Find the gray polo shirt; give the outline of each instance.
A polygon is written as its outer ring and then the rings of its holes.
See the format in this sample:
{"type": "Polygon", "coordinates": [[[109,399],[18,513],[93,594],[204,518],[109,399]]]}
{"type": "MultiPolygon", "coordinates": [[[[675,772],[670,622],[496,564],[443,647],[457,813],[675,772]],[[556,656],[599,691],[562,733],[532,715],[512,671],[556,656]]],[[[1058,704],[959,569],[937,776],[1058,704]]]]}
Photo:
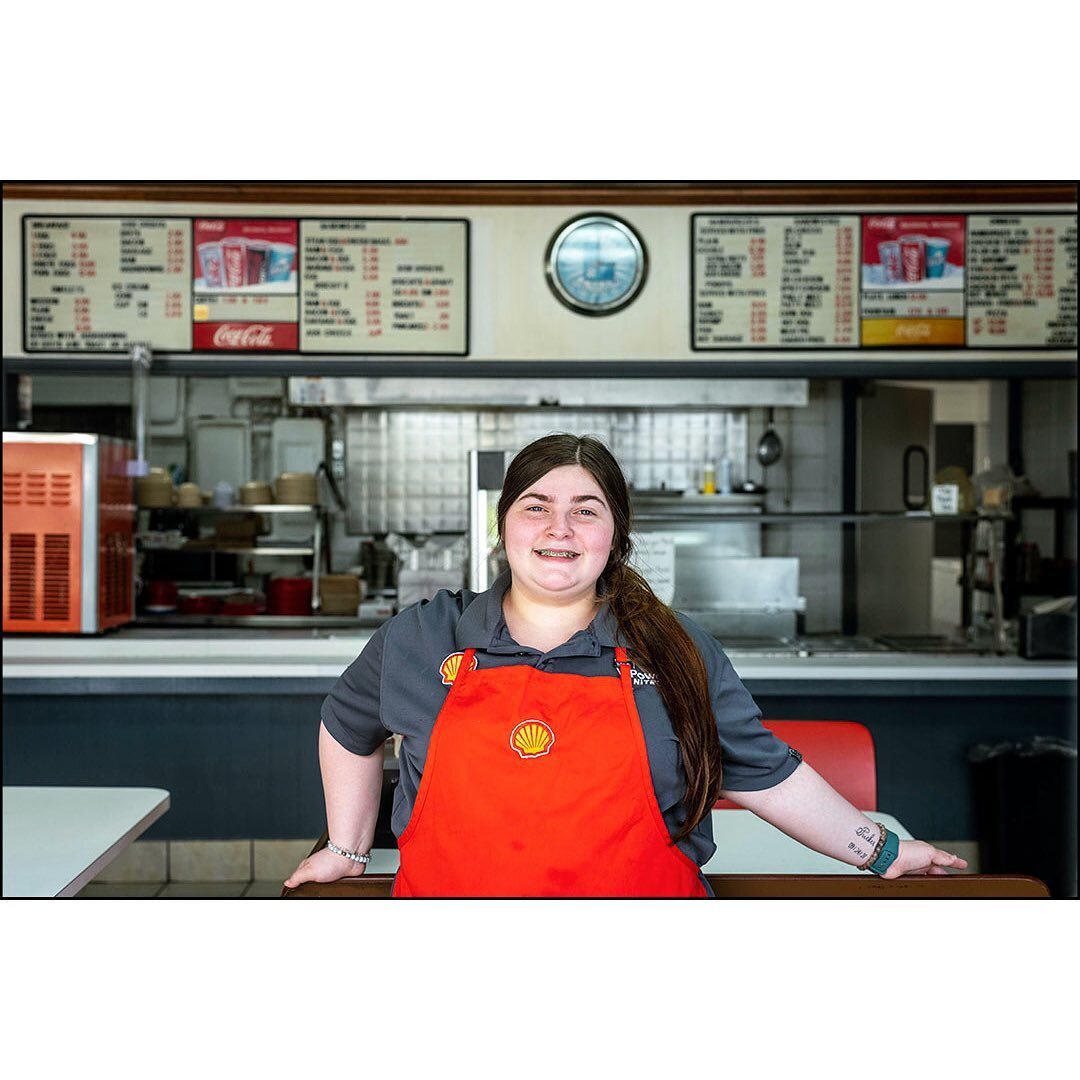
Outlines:
{"type": "MultiPolygon", "coordinates": [[[[337,681],[322,705],[321,720],[331,735],[346,749],[361,756],[373,753],[393,734],[403,736],[391,828],[399,837],[408,823],[421,779],[432,729],[450,688],[444,684],[439,670],[447,655],[473,648],[480,668],[527,664],[547,672],[618,678],[614,658],[616,622],[607,605],[601,605],[592,624],[546,654],[513,641],[502,613],[502,600],[511,579],[505,572],[486,593],[440,591],[433,599],[411,606],[383,624],[337,681]]],[[[761,713],[715,639],[681,612],[678,617],[704,658],[722,751],[724,790],[753,791],[773,787],[793,772],[802,758],[761,724],[761,713]]],[[[642,724],[657,802],[672,835],[677,831],[686,782],[677,740],[661,696],[650,675],[633,669],[634,698],[642,724]]],[[[679,846],[699,865],[705,864],[715,851],[709,816],[679,846]]]]}

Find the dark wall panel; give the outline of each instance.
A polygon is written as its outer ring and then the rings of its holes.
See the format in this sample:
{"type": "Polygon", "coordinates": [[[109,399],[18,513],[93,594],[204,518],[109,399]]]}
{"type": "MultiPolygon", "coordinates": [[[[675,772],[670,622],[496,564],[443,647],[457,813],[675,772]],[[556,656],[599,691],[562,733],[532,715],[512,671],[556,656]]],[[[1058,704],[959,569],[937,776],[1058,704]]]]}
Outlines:
{"type": "Polygon", "coordinates": [[[78,785],[163,787],[171,792],[171,809],[146,833],[146,839],[304,839],[317,837],[326,825],[317,757],[317,735],[321,697],[162,697],[133,695],[106,697],[96,696],[5,697],[4,739],[4,785],[78,785]]]}

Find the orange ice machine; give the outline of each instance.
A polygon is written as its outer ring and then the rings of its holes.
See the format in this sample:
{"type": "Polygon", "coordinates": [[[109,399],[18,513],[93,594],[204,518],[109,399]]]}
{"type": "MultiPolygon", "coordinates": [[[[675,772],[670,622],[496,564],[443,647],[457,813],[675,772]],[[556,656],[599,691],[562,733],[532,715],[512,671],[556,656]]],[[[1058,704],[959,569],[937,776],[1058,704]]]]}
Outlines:
{"type": "Polygon", "coordinates": [[[128,463],[135,457],[132,441],[91,434],[3,432],[3,632],[98,633],[131,621],[134,617],[133,554],[136,509],[128,463]]]}

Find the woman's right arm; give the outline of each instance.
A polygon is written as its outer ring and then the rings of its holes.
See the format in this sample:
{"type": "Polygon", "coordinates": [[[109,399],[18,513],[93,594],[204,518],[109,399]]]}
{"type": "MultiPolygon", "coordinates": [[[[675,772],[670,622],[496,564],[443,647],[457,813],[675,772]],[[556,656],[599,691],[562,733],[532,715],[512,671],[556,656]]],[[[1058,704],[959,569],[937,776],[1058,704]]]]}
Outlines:
{"type": "MultiPolygon", "coordinates": [[[[357,755],[346,749],[320,723],[319,738],[319,758],[326,806],[329,837],[336,846],[352,852],[368,852],[373,842],[381,797],[384,753],[381,746],[370,755],[357,755]]],[[[303,860],[284,884],[291,889],[305,881],[325,882],[362,875],[367,867],[324,848],[303,860]]]]}

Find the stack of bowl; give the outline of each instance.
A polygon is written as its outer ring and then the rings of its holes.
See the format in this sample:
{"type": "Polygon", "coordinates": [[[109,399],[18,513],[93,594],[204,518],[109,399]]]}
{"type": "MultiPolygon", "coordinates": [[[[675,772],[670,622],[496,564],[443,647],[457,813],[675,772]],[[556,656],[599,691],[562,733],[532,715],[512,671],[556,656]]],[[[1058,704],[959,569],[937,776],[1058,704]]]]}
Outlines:
{"type": "Polygon", "coordinates": [[[263,482],[250,481],[240,486],[240,505],[268,505],[274,502],[274,497],[270,484],[263,482]]]}
{"type": "Polygon", "coordinates": [[[164,508],[171,507],[174,502],[174,490],[172,480],[166,469],[156,467],[151,469],[148,475],[136,478],[135,485],[137,503],[139,507],[150,508],[164,508]]]}
{"type": "Polygon", "coordinates": [[[191,482],[186,482],[179,485],[177,493],[177,506],[184,508],[199,508],[203,505],[202,494],[198,484],[191,482]]]}
{"type": "Polygon", "coordinates": [[[276,483],[276,503],[296,505],[317,505],[318,499],[316,479],[314,473],[304,473],[286,472],[279,476],[276,483]]]}

